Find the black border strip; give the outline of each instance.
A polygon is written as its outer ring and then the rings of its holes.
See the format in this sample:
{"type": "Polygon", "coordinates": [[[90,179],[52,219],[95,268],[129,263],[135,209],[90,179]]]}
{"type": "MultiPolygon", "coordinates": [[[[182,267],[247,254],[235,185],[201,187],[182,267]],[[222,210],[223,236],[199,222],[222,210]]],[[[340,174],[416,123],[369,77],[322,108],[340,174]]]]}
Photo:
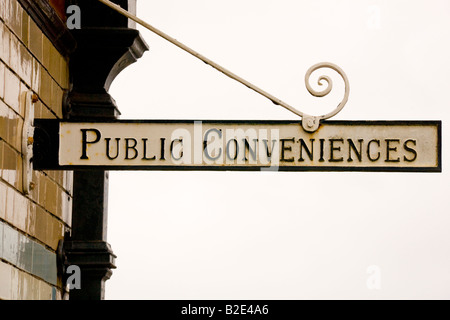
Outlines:
{"type": "MultiPolygon", "coordinates": [[[[150,120],[140,119],[117,119],[95,120],[88,120],[84,121],[74,120],[46,119],[35,119],[39,121],[44,121],[72,123],[150,123],[166,123],[170,124],[177,123],[186,123],[190,124],[196,122],[226,124],[235,124],[233,123],[242,124],[297,124],[301,125],[303,122],[296,120],[257,120],[259,119],[245,120],[240,119],[232,120],[223,120],[205,119],[201,120],[195,119],[186,119],[182,120],[178,119],[154,119],[150,120]]],[[[441,126],[442,121],[438,120],[327,120],[321,121],[321,125],[325,124],[330,125],[407,125],[405,126],[424,125],[441,126]]]]}
{"type": "MultiPolygon", "coordinates": [[[[35,138],[34,151],[35,157],[33,163],[36,170],[89,170],[122,171],[126,170],[141,171],[253,171],[272,171],[271,167],[265,166],[150,166],[59,166],[58,162],[59,140],[59,126],[60,122],[77,123],[166,123],[170,124],[177,123],[192,123],[199,121],[203,123],[232,124],[278,124],[282,125],[289,124],[297,124],[301,125],[301,121],[285,120],[119,120],[95,121],[65,121],[50,119],[35,119],[35,138]]],[[[367,125],[420,126],[427,125],[436,127],[438,137],[437,154],[438,158],[436,167],[352,167],[330,166],[282,166],[276,167],[273,171],[292,172],[303,172],[307,171],[324,172],[442,172],[442,121],[428,120],[421,121],[378,120],[374,121],[366,120],[354,120],[350,121],[342,120],[331,120],[329,121],[323,121],[322,124],[333,125],[367,125]]]]}

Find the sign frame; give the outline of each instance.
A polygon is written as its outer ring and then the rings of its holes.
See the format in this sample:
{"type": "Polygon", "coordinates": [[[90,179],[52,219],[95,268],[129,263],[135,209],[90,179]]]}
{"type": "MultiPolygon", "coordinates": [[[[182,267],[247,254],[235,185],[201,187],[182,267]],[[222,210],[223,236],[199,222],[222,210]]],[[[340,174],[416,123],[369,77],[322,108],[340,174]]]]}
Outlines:
{"type": "Polygon", "coordinates": [[[60,123],[103,123],[112,124],[126,123],[131,124],[135,123],[162,124],[193,123],[200,121],[204,124],[212,123],[228,125],[233,124],[261,125],[268,124],[273,125],[298,124],[301,128],[302,122],[298,120],[158,120],[119,120],[71,121],[52,119],[35,119],[34,123],[35,127],[33,168],[39,170],[90,170],[123,171],[131,170],[136,171],[247,171],[272,171],[295,172],[311,171],[322,172],[442,172],[442,121],[438,120],[326,120],[321,122],[321,126],[329,124],[351,126],[359,125],[370,126],[378,126],[382,125],[395,126],[435,126],[437,131],[437,166],[427,167],[371,166],[307,166],[278,166],[274,168],[267,166],[249,166],[243,165],[225,166],[193,165],[152,165],[148,166],[124,165],[107,165],[103,166],[93,165],[86,166],[82,165],[59,165],[58,157],[59,151],[59,129],[60,123]]]}

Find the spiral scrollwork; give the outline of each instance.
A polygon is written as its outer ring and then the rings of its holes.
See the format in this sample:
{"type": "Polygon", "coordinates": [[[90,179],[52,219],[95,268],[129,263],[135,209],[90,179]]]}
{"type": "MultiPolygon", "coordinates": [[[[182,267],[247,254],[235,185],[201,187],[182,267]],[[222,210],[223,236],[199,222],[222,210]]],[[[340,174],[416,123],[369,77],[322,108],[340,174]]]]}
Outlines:
{"type": "Polygon", "coordinates": [[[341,111],[347,102],[349,95],[349,82],[347,77],[343,70],[335,64],[327,62],[323,62],[314,65],[308,69],[305,75],[305,84],[307,89],[310,94],[316,97],[323,97],[327,95],[332,91],[333,87],[333,81],[329,76],[323,75],[318,78],[317,83],[319,86],[323,86],[325,81],[326,87],[322,90],[318,91],[313,89],[310,83],[311,74],[315,71],[322,68],[329,68],[337,72],[341,76],[344,81],[345,85],[345,90],[344,97],[335,109],[329,113],[319,116],[312,116],[303,114],[303,119],[302,123],[305,130],[311,132],[317,130],[320,120],[328,119],[332,117],[341,111]]]}

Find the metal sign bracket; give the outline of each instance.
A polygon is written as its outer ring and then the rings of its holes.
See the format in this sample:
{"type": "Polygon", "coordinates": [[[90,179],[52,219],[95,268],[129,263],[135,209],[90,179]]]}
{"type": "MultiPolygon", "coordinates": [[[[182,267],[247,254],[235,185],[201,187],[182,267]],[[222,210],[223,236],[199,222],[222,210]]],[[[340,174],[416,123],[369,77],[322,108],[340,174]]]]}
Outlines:
{"type": "Polygon", "coordinates": [[[38,96],[31,91],[27,91],[24,95],[23,99],[24,109],[24,120],[22,130],[22,140],[21,144],[22,158],[22,189],[23,193],[27,195],[34,188],[34,184],[32,181],[33,164],[32,163],[33,154],[34,130],[34,105],[38,100],[38,96]]]}
{"type": "Polygon", "coordinates": [[[284,108],[301,117],[302,117],[302,125],[305,131],[310,132],[314,132],[319,128],[320,120],[328,119],[332,117],[342,110],[348,99],[349,93],[349,83],[347,77],[341,68],[332,63],[324,62],[313,65],[307,72],[305,76],[306,87],[311,94],[316,97],[323,97],[332,91],[332,81],[330,77],[326,76],[319,77],[318,81],[318,85],[323,85],[322,81],[328,82],[326,88],[321,91],[316,91],[310,86],[309,81],[312,72],[320,68],[330,68],[337,72],[343,79],[345,83],[345,92],[343,100],[339,104],[336,109],[326,115],[318,116],[312,116],[305,114],[297,109],[235,74],[177,40],[162,31],[158,29],[124,9],[119,5],[114,3],[109,0],[97,0],[121,14],[137,23],[183,50],[234,80],[244,85],[248,88],[260,94],[270,100],[275,104],[284,108]]]}

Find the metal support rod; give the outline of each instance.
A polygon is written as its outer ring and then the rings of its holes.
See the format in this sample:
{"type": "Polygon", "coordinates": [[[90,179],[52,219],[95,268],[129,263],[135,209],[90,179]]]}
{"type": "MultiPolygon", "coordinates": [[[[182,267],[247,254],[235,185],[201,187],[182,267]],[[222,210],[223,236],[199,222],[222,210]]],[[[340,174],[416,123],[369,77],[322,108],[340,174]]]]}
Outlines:
{"type": "Polygon", "coordinates": [[[305,114],[298,110],[288,104],[249,82],[211,60],[192,49],[160,30],[125,10],[118,5],[108,0],[97,0],[99,1],[146,28],[164,39],[168,41],[214,68],[229,77],[237,81],[252,90],[262,95],[270,100],[275,104],[281,106],[299,116],[303,118],[305,114]]]}
{"type": "Polygon", "coordinates": [[[349,84],[348,79],[343,70],[333,63],[325,62],[319,63],[313,66],[306,72],[305,79],[307,89],[310,94],[316,97],[323,97],[332,91],[332,82],[330,77],[326,76],[319,77],[318,81],[318,85],[323,85],[322,81],[325,81],[327,84],[326,88],[320,91],[314,90],[309,83],[311,73],[320,68],[329,68],[337,72],[343,78],[345,85],[345,91],[343,99],[333,111],[327,114],[319,116],[312,116],[302,112],[251,83],[211,60],[158,29],[127,11],[118,5],[108,0],[97,0],[102,3],[146,28],[166,40],[173,44],[209,65],[225,75],[267,98],[275,104],[281,106],[299,116],[302,117],[302,125],[305,131],[309,132],[313,132],[317,130],[320,124],[320,120],[325,120],[335,115],[342,110],[348,100],[349,92],[349,84]]]}

